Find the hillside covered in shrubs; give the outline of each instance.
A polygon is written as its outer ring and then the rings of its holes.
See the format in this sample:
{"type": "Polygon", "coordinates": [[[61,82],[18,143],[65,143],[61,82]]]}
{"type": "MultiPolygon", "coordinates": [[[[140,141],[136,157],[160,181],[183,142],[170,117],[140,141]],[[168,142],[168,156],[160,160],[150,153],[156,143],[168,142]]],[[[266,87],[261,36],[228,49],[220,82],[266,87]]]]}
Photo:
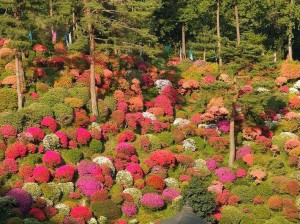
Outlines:
{"type": "Polygon", "coordinates": [[[16,70],[14,52],[6,45],[8,41],[2,38],[0,53],[0,223],[77,223],[100,224],[105,223],[132,224],[157,223],[176,214],[187,203],[199,217],[212,223],[231,224],[286,224],[299,222],[300,198],[300,141],[299,136],[300,110],[300,64],[292,61],[272,62],[267,67],[258,61],[251,69],[241,68],[235,74],[229,65],[221,69],[217,64],[203,61],[179,60],[176,56],[165,63],[151,64],[138,56],[122,55],[109,55],[99,51],[95,52],[95,81],[99,116],[92,115],[90,95],[90,57],[80,53],[70,53],[62,43],[54,44],[54,53],[48,54],[43,45],[36,45],[23,60],[24,69],[21,89],[24,107],[18,110],[17,81],[14,74],[16,70]],[[230,122],[234,120],[235,153],[233,166],[228,166],[230,142],[230,122]],[[233,75],[237,80],[237,85],[233,84],[233,75]]]}

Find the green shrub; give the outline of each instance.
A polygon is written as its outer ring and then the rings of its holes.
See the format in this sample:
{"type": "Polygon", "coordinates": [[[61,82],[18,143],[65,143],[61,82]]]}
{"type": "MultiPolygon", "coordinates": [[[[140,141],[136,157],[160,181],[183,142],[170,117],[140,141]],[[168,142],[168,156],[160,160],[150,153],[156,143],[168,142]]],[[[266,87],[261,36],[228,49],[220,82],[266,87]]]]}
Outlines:
{"type": "Polygon", "coordinates": [[[290,139],[297,138],[298,136],[294,134],[287,132],[282,132],[281,134],[273,136],[271,141],[273,142],[271,143],[278,146],[280,150],[284,150],[284,148],[286,141],[290,139]]]}
{"type": "Polygon", "coordinates": [[[83,87],[78,86],[68,89],[68,94],[72,97],[78,98],[82,100],[85,105],[89,100],[90,99],[89,88],[86,86],[81,86],[83,87]]]}
{"type": "Polygon", "coordinates": [[[171,132],[168,132],[164,131],[166,132],[161,132],[158,136],[158,137],[161,142],[161,143],[165,143],[169,146],[171,146],[174,142],[173,136],[171,132]]]}
{"type": "Polygon", "coordinates": [[[42,162],[42,156],[44,155],[40,154],[28,154],[28,155],[20,160],[22,165],[28,165],[33,167],[37,164],[42,162]]]}
{"type": "Polygon", "coordinates": [[[285,175],[287,172],[287,170],[284,163],[279,157],[277,157],[270,159],[270,160],[268,164],[268,171],[272,172],[273,174],[278,176],[283,175],[285,175]]]}
{"type": "Polygon", "coordinates": [[[11,125],[18,129],[18,131],[22,131],[23,129],[23,117],[24,117],[20,110],[16,112],[4,112],[0,113],[0,126],[5,125],[11,125]]]}
{"type": "Polygon", "coordinates": [[[280,132],[294,132],[298,130],[300,123],[300,119],[294,119],[292,120],[283,120],[279,121],[278,125],[280,132]]]}
{"type": "Polygon", "coordinates": [[[269,182],[265,181],[260,184],[256,185],[252,187],[254,192],[256,193],[256,195],[264,197],[270,197],[274,193],[269,182]]]}
{"type": "Polygon", "coordinates": [[[61,126],[65,126],[71,124],[71,123],[73,120],[74,116],[73,112],[73,108],[68,105],[64,103],[57,103],[59,104],[55,104],[53,110],[54,110],[54,114],[56,119],[61,126]]]}
{"type": "MultiPolygon", "coordinates": [[[[99,115],[97,117],[97,122],[102,123],[100,122],[105,122],[107,117],[108,117],[109,112],[109,108],[108,107],[104,101],[100,99],[98,99],[97,104],[99,115]]],[[[91,106],[91,102],[90,100],[87,104],[87,107],[90,113],[91,113],[92,109],[91,106]]]]}
{"type": "Polygon", "coordinates": [[[52,108],[47,105],[39,103],[34,103],[32,104],[20,111],[17,111],[23,115],[23,129],[33,125],[38,125],[42,119],[44,117],[49,116],[53,116],[53,112],[52,108]]]}
{"type": "Polygon", "coordinates": [[[80,149],[75,148],[75,149],[66,150],[62,151],[62,157],[66,162],[71,163],[74,165],[76,165],[82,158],[83,154],[80,149]]]}
{"type": "Polygon", "coordinates": [[[49,199],[55,203],[59,202],[61,194],[61,192],[60,188],[57,183],[51,182],[49,183],[44,183],[40,186],[45,198],[49,199]]]}
{"type": "Polygon", "coordinates": [[[264,224],[292,224],[292,222],[290,222],[282,216],[276,215],[278,216],[275,216],[265,222],[264,224]]]}
{"type": "Polygon", "coordinates": [[[1,88],[0,91],[0,113],[7,110],[13,110],[17,109],[17,105],[18,101],[17,94],[16,90],[11,88],[1,88]]]}
{"type": "Polygon", "coordinates": [[[116,105],[117,103],[113,96],[106,96],[104,99],[105,104],[106,104],[110,111],[111,112],[115,110],[116,109],[116,105]]]}
{"type": "Polygon", "coordinates": [[[102,153],[104,149],[102,142],[100,140],[92,139],[89,144],[89,150],[93,152],[94,153],[102,153]]]}
{"type": "Polygon", "coordinates": [[[224,206],[222,209],[222,216],[219,222],[219,224],[239,224],[243,218],[244,216],[243,212],[238,208],[233,206],[224,206]]]}
{"type": "Polygon", "coordinates": [[[21,218],[17,217],[15,217],[8,219],[6,222],[6,224],[23,224],[23,220],[21,218]]]}
{"type": "Polygon", "coordinates": [[[33,198],[37,197],[41,197],[42,195],[42,191],[40,186],[36,183],[25,183],[23,187],[23,189],[27,191],[33,198]]]}
{"type": "Polygon", "coordinates": [[[91,209],[95,216],[98,217],[103,216],[107,218],[109,220],[115,220],[121,217],[122,214],[120,206],[116,205],[112,200],[108,200],[104,202],[98,202],[94,203],[91,205],[91,209]]]}
{"type": "Polygon", "coordinates": [[[51,107],[52,107],[56,104],[61,103],[63,103],[65,98],[68,97],[68,93],[66,89],[59,87],[57,88],[53,88],[51,89],[47,92],[40,98],[40,102],[41,102],[51,107]]]}
{"type": "Polygon", "coordinates": [[[114,203],[119,204],[123,201],[123,199],[121,195],[122,191],[123,190],[121,186],[117,184],[115,184],[111,187],[110,192],[110,194],[111,198],[114,203]]]}
{"type": "Polygon", "coordinates": [[[200,217],[206,219],[208,219],[211,213],[214,211],[215,207],[214,195],[206,189],[209,187],[205,185],[201,179],[193,178],[190,182],[188,186],[184,189],[182,194],[184,203],[187,204],[192,207],[194,212],[200,217]]]}
{"type": "Polygon", "coordinates": [[[244,185],[239,185],[241,186],[237,186],[233,188],[231,192],[233,192],[231,193],[240,197],[243,203],[250,203],[252,202],[254,197],[256,196],[256,192],[254,192],[252,188],[248,186],[244,185]]]}
{"type": "Polygon", "coordinates": [[[156,136],[151,134],[148,134],[146,135],[151,143],[151,151],[155,151],[156,150],[161,149],[161,143],[160,139],[156,136]]]}
{"type": "Polygon", "coordinates": [[[256,205],[253,210],[253,212],[255,216],[257,219],[261,219],[266,220],[270,218],[272,214],[271,210],[265,205],[256,205]]]}

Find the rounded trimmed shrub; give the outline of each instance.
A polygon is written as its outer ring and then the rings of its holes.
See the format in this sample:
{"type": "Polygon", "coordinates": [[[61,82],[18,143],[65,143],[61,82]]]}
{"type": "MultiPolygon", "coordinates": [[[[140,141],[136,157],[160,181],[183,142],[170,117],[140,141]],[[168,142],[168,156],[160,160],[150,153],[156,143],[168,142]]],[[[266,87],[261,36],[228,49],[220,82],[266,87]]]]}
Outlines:
{"type": "Polygon", "coordinates": [[[158,210],[164,207],[165,204],[162,196],[156,193],[147,193],[143,195],[141,199],[141,205],[148,209],[153,210],[158,210]]]}

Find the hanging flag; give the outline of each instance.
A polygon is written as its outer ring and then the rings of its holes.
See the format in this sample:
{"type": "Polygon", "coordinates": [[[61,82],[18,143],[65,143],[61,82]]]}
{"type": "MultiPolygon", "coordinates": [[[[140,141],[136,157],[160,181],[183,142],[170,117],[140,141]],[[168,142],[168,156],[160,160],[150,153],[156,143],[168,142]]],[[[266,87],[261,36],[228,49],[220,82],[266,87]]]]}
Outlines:
{"type": "Polygon", "coordinates": [[[32,33],[31,30],[28,34],[28,38],[32,41],[33,37],[32,39],[32,33]]]}
{"type": "Polygon", "coordinates": [[[55,44],[57,40],[57,32],[56,31],[52,31],[52,43],[55,44]]]}
{"type": "Polygon", "coordinates": [[[190,47],[189,54],[190,60],[194,61],[192,60],[194,60],[193,55],[192,47],[191,49],[190,47]]]}
{"type": "Polygon", "coordinates": [[[72,35],[70,31],[69,36],[69,43],[72,44],[72,35]]]}
{"type": "Polygon", "coordinates": [[[65,39],[67,47],[69,47],[69,37],[68,33],[65,33],[65,39]]]}

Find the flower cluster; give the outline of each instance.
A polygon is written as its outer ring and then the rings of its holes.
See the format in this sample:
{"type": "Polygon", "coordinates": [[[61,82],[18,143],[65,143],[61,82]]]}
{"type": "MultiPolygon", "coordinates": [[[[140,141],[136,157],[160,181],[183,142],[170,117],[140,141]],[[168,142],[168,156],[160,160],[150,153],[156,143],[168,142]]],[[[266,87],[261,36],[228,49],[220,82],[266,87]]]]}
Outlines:
{"type": "Polygon", "coordinates": [[[143,195],[141,199],[141,204],[145,207],[152,210],[157,210],[162,208],[165,204],[162,196],[158,194],[154,193],[147,193],[143,195]]]}
{"type": "Polygon", "coordinates": [[[191,139],[193,138],[189,138],[185,140],[184,140],[182,144],[183,148],[185,151],[194,152],[197,150],[197,146],[195,140],[191,139]]]}
{"type": "Polygon", "coordinates": [[[164,89],[165,88],[168,86],[172,86],[172,84],[169,80],[163,79],[159,79],[155,81],[155,85],[159,91],[160,94],[164,89]]]}
{"type": "Polygon", "coordinates": [[[222,183],[233,182],[236,180],[235,174],[228,168],[224,167],[220,167],[222,168],[217,169],[215,172],[216,175],[222,183]]]}
{"type": "Polygon", "coordinates": [[[78,128],[76,131],[76,139],[78,142],[78,143],[86,145],[89,141],[91,139],[91,135],[88,130],[87,130],[83,128],[78,128]]]}
{"type": "Polygon", "coordinates": [[[55,149],[59,147],[60,145],[60,140],[58,136],[54,134],[49,134],[45,136],[43,140],[43,144],[46,150],[55,149]]]}
{"type": "Polygon", "coordinates": [[[52,117],[44,117],[41,121],[41,125],[45,127],[47,127],[53,132],[55,132],[57,128],[57,124],[55,119],[52,117]]]}
{"type": "Polygon", "coordinates": [[[57,166],[61,164],[62,160],[60,154],[57,152],[50,150],[46,152],[42,158],[43,163],[48,167],[52,168],[57,166]]]}
{"type": "Polygon", "coordinates": [[[77,169],[73,166],[69,165],[65,165],[60,167],[55,171],[54,177],[55,179],[56,180],[60,182],[64,182],[63,183],[72,181],[74,177],[76,170],[77,169]]]}
{"type": "Polygon", "coordinates": [[[11,125],[4,125],[0,127],[0,135],[4,138],[6,139],[11,138],[15,138],[17,136],[17,132],[16,128],[11,125]]]}

